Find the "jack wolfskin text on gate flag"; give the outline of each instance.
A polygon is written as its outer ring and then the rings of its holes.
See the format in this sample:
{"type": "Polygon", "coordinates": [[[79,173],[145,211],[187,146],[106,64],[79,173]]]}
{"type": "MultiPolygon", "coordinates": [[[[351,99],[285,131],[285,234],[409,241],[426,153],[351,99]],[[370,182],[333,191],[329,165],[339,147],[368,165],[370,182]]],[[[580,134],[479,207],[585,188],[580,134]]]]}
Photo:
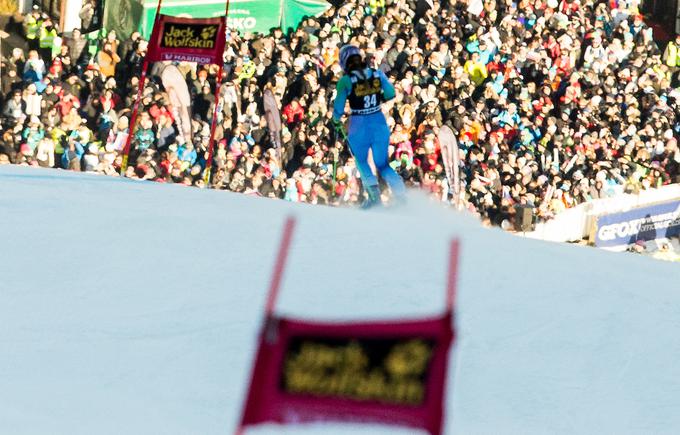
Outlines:
{"type": "Polygon", "coordinates": [[[196,62],[200,64],[220,64],[222,60],[225,44],[225,35],[226,27],[224,17],[202,19],[184,18],[161,15],[154,29],[150,42],[149,61],[153,62],[160,61],[179,61],[196,62]]]}
{"type": "Polygon", "coordinates": [[[358,422],[397,425],[424,429],[434,435],[441,434],[448,353],[453,337],[452,314],[448,313],[438,318],[399,322],[341,323],[315,323],[283,318],[269,318],[263,331],[255,363],[255,367],[242,423],[246,426],[269,422],[292,424],[308,422],[358,422]]]}

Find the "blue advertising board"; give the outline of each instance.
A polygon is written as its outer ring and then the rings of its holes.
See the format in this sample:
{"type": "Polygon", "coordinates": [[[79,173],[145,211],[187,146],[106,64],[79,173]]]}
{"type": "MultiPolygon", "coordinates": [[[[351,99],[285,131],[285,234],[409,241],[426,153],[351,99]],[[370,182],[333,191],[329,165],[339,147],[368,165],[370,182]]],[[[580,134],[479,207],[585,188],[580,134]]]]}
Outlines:
{"type": "Polygon", "coordinates": [[[639,240],[647,241],[680,235],[680,199],[668,202],[636,208],[628,211],[609,214],[598,217],[595,236],[595,247],[615,247],[633,244],[639,240]]]}

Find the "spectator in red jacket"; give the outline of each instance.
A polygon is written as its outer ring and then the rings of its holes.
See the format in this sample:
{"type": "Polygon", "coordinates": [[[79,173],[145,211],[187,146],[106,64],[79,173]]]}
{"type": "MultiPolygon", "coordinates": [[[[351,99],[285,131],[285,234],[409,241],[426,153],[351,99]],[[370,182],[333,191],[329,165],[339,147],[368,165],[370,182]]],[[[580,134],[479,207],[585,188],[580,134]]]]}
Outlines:
{"type": "Polygon", "coordinates": [[[293,99],[290,103],[283,108],[282,115],[283,118],[286,122],[290,130],[296,126],[296,125],[304,119],[305,112],[298,99],[293,99]]]}

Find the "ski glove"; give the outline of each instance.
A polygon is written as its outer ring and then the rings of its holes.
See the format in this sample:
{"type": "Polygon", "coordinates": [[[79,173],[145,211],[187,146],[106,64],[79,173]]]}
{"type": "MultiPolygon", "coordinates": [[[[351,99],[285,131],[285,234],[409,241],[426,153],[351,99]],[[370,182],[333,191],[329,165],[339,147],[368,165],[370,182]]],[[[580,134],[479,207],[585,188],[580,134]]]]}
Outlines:
{"type": "Polygon", "coordinates": [[[335,131],[343,137],[346,136],[344,129],[343,123],[338,119],[333,118],[332,121],[335,131]]]}

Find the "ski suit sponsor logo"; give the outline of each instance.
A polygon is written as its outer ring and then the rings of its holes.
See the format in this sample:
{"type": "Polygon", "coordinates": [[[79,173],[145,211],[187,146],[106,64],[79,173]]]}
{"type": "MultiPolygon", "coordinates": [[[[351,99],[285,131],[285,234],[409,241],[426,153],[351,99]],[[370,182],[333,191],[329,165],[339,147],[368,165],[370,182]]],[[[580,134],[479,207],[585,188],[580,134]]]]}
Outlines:
{"type": "Polygon", "coordinates": [[[379,79],[375,79],[371,81],[359,82],[354,86],[354,93],[359,97],[363,97],[368,95],[377,94],[381,92],[381,84],[379,79]]]}
{"type": "Polygon", "coordinates": [[[369,115],[377,113],[381,111],[381,107],[380,106],[376,106],[376,107],[365,109],[352,109],[351,112],[352,115],[369,115]]]}

